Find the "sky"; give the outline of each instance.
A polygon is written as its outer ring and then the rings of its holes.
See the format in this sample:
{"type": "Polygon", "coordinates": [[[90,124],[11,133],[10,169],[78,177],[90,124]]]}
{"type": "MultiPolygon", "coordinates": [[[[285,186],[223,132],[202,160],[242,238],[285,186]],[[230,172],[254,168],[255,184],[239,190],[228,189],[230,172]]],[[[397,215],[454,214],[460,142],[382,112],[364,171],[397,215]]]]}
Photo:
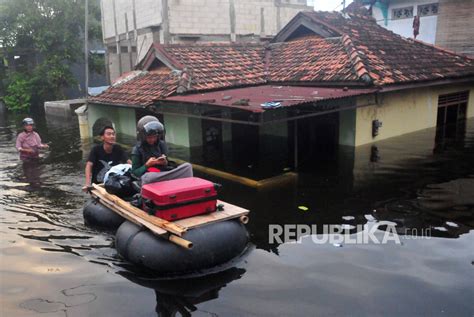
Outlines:
{"type": "MultiPolygon", "coordinates": [[[[308,3],[313,2],[315,10],[326,11],[340,11],[342,8],[342,0],[311,0],[313,1],[308,1],[308,3]]],[[[353,0],[346,0],[346,6],[350,4],[353,0]]]]}

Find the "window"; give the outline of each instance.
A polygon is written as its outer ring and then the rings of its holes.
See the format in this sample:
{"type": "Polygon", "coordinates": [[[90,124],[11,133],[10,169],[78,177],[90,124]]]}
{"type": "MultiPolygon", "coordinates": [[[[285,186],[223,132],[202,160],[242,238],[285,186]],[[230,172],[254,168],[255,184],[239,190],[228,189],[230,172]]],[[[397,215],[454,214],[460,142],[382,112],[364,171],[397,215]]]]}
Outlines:
{"type": "Polygon", "coordinates": [[[437,15],[438,13],[438,3],[431,3],[433,4],[419,5],[418,8],[418,16],[422,17],[426,16],[430,16],[437,15]]]}
{"type": "Polygon", "coordinates": [[[467,112],[467,107],[469,95],[469,91],[464,91],[462,92],[443,95],[440,95],[438,99],[438,111],[437,126],[440,126],[456,122],[456,121],[465,119],[467,112]]]}
{"type": "Polygon", "coordinates": [[[411,7],[407,7],[399,8],[392,9],[392,19],[396,20],[398,19],[413,18],[413,12],[414,10],[412,5],[411,7]]]}

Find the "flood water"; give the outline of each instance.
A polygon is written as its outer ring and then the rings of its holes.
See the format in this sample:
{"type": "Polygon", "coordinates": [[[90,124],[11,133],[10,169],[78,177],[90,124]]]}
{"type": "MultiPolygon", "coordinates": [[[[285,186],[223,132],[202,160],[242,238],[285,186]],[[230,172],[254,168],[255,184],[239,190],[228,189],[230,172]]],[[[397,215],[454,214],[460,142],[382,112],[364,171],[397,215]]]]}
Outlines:
{"type": "MultiPolygon", "coordinates": [[[[114,248],[113,235],[86,227],[83,222],[82,208],[87,196],[81,192],[84,162],[91,144],[80,140],[76,118],[37,118],[37,129],[50,148],[39,166],[25,166],[19,161],[14,145],[22,116],[0,113],[0,226],[1,235],[0,258],[0,315],[5,316],[315,316],[339,315],[364,316],[423,316],[474,316],[474,154],[474,119],[448,138],[440,138],[434,146],[435,129],[429,129],[358,148],[355,152],[344,149],[328,162],[338,163],[305,167],[292,182],[258,190],[223,181],[222,199],[252,210],[248,227],[254,247],[246,257],[232,268],[219,274],[192,279],[159,280],[143,273],[119,258],[114,248]],[[382,223],[395,226],[400,242],[353,244],[346,241],[338,243],[320,243],[313,238],[321,236],[325,224],[339,225],[356,236],[382,223]],[[269,242],[269,225],[317,225],[313,235],[304,234],[299,241],[269,242]]],[[[379,238],[385,231],[379,229],[373,234],[379,238]]]]}

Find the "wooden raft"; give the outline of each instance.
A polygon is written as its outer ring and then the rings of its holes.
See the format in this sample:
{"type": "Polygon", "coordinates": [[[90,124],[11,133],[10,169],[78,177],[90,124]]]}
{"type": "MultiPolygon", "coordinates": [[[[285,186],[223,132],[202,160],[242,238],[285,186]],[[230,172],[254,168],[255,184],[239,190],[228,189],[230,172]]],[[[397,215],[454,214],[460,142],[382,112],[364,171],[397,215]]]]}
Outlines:
{"type": "Polygon", "coordinates": [[[247,223],[249,210],[218,200],[218,205],[221,205],[221,209],[210,214],[200,215],[171,222],[149,214],[142,210],[134,206],[115,195],[108,193],[103,187],[93,184],[93,188],[91,191],[91,195],[99,200],[102,204],[126,219],[138,225],[146,227],[154,234],[169,240],[169,241],[188,249],[192,247],[192,242],[184,239],[181,236],[189,229],[200,227],[214,223],[236,218],[239,218],[242,223],[247,223]]]}

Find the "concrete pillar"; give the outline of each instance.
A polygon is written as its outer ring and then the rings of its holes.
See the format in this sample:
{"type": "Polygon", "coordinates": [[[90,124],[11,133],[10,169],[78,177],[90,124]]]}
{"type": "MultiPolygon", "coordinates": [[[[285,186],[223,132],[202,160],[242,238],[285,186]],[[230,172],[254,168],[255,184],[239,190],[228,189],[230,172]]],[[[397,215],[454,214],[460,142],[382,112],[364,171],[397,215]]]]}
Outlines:
{"type": "Polygon", "coordinates": [[[352,109],[348,110],[344,110],[339,113],[339,145],[355,146],[356,126],[356,109],[352,109]]]}
{"type": "Polygon", "coordinates": [[[87,139],[91,138],[91,132],[90,134],[91,129],[89,125],[87,107],[87,105],[84,105],[75,110],[75,112],[78,117],[80,136],[81,139],[87,139]]]}
{"type": "Polygon", "coordinates": [[[234,0],[230,0],[229,3],[229,7],[230,25],[230,38],[231,42],[235,42],[236,40],[236,18],[235,5],[234,0]]]}

